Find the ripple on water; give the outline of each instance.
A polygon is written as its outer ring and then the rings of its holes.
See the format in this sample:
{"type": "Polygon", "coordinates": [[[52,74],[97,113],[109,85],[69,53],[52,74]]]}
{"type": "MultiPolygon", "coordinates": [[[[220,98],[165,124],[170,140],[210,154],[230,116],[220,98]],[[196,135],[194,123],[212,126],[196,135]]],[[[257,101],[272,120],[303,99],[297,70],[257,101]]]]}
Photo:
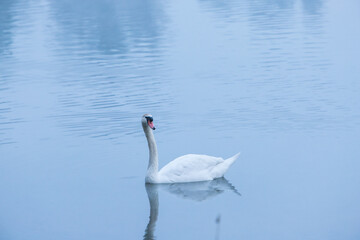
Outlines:
{"type": "Polygon", "coordinates": [[[146,111],[163,118],[162,127],[170,127],[168,131],[178,131],[176,125],[191,121],[191,128],[211,128],[233,134],[235,124],[238,131],[245,130],[266,132],[329,129],[350,129],[359,124],[356,101],[347,99],[343,96],[357,96],[357,90],[331,76],[331,70],[336,62],[333,56],[328,54],[330,37],[328,32],[327,3],[320,1],[228,1],[202,0],[191,5],[186,14],[177,9],[179,3],[166,3],[161,1],[145,4],[141,1],[102,1],[80,2],[74,5],[72,0],[33,3],[22,1],[8,1],[2,5],[0,27],[2,33],[0,39],[1,80],[0,84],[1,114],[1,139],[8,139],[12,128],[17,126],[17,121],[29,121],[18,114],[19,110],[27,112],[35,108],[43,109],[39,118],[46,118],[70,134],[84,136],[116,139],[126,135],[142,134],[139,128],[139,117],[146,111]],[[32,97],[47,93],[54,103],[51,107],[45,102],[34,101],[28,104],[29,100],[15,96],[30,92],[32,97]],[[188,23],[185,16],[191,15],[202,21],[188,23]],[[177,114],[184,115],[186,119],[173,117],[177,114]]]}

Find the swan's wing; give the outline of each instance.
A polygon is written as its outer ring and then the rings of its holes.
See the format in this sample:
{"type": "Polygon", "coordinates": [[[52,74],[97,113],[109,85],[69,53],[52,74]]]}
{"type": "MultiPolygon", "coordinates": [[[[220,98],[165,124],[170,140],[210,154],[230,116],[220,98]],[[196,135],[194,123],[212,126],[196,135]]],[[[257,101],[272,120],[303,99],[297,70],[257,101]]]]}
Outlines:
{"type": "Polygon", "coordinates": [[[217,177],[222,177],[213,175],[218,174],[218,170],[214,172],[220,164],[221,165],[225,161],[223,158],[204,155],[188,154],[177,158],[163,167],[159,172],[159,177],[161,182],[183,182],[204,181],[211,180],[217,177]]]}

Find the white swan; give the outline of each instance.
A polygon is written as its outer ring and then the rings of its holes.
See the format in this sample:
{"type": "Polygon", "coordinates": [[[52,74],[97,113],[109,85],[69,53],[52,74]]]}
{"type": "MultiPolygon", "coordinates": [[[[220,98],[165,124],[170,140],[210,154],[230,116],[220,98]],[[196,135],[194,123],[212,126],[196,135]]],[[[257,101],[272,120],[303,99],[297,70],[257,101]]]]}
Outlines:
{"type": "Polygon", "coordinates": [[[239,157],[240,153],[237,154],[230,158],[226,159],[204,155],[190,154],[179,157],[167,164],[158,172],[158,154],[155,139],[152,130],[156,130],[153,123],[153,117],[149,113],[142,116],[142,126],[148,142],[149,152],[149,162],[145,181],[148,183],[169,183],[186,182],[207,181],[222,177],[235,160],[239,157]]]}

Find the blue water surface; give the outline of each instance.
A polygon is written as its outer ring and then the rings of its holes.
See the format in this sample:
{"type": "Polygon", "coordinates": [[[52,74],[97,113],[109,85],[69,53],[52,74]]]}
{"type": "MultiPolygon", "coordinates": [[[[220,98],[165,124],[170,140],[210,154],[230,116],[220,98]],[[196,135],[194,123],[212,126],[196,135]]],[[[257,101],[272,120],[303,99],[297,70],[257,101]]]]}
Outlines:
{"type": "Polygon", "coordinates": [[[79,0],[1,0],[0,5],[0,240],[37,239],[237,239],[360,239],[360,233],[360,67],[360,2],[356,0],[343,1],[329,0],[177,0],[173,1],[79,0]],[[143,184],[148,160],[148,149],[139,120],[144,113],[153,113],[161,166],[181,155],[189,153],[207,154],[227,158],[240,151],[242,155],[223,178],[210,182],[154,186],[143,184]]]}

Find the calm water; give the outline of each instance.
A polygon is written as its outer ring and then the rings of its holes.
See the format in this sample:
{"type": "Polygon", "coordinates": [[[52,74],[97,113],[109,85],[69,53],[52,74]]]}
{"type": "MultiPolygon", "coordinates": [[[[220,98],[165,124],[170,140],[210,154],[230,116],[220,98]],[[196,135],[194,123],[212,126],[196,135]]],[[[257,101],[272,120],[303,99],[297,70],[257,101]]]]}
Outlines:
{"type": "Polygon", "coordinates": [[[0,0],[0,239],[234,239],[360,239],[360,146],[360,2],[356,0],[343,1],[329,0],[240,0],[150,1],[132,0],[54,1],[0,0]],[[197,153],[228,157],[241,150],[242,154],[226,175],[226,179],[203,183],[145,186],[144,179],[148,159],[147,144],[140,125],[140,117],[148,111],[154,115],[161,167],[179,155],[197,153]]]}

